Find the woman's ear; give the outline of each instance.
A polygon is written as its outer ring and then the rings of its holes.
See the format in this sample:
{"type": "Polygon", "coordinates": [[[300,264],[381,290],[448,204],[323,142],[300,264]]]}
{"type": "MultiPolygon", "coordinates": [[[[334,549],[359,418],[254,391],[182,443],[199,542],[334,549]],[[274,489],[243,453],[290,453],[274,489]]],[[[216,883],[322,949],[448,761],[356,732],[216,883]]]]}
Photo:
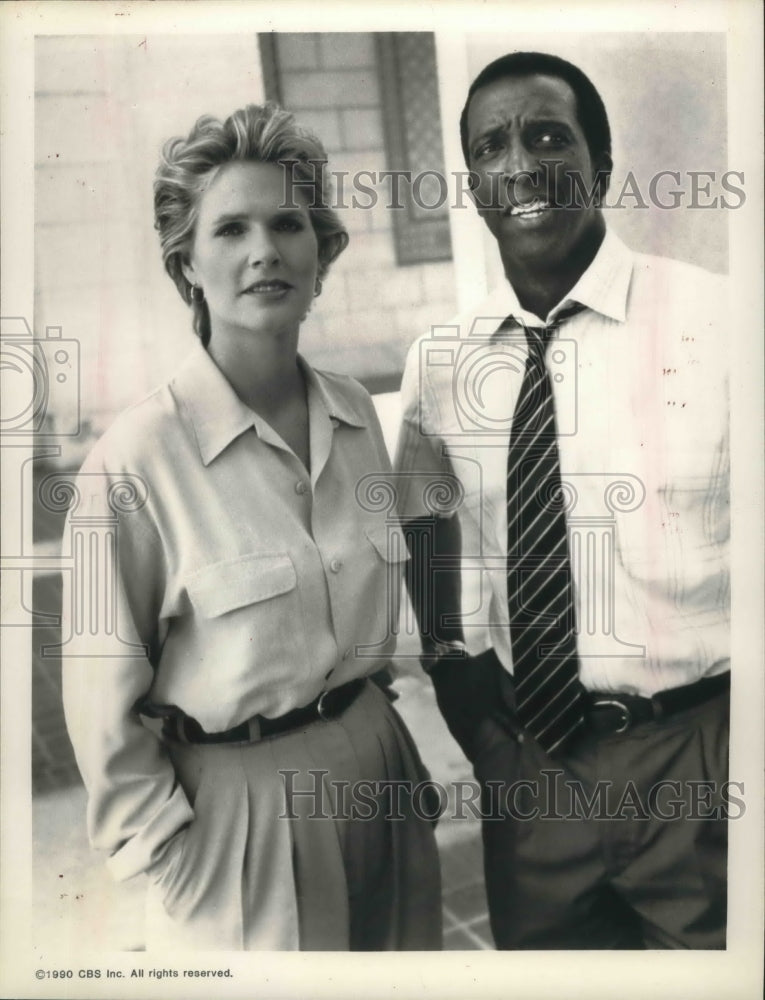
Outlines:
{"type": "Polygon", "coordinates": [[[328,268],[330,264],[334,262],[346,248],[349,242],[349,235],[344,230],[327,236],[322,239],[318,252],[319,271],[328,268]]]}
{"type": "Polygon", "coordinates": [[[184,276],[191,285],[197,284],[196,273],[192,263],[188,254],[184,254],[181,259],[181,266],[184,276]]]}

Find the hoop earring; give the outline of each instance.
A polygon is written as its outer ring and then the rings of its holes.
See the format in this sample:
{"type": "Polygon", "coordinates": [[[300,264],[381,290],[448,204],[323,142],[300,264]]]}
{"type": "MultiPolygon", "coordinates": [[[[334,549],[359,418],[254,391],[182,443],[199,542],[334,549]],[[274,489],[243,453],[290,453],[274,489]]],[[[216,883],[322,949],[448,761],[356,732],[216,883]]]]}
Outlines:
{"type": "Polygon", "coordinates": [[[315,281],[315,287],[313,295],[314,298],[319,296],[322,291],[322,281],[318,276],[315,281]]]}
{"type": "Polygon", "coordinates": [[[200,303],[204,302],[205,298],[203,288],[197,285],[191,285],[191,300],[196,303],[200,303]]]}

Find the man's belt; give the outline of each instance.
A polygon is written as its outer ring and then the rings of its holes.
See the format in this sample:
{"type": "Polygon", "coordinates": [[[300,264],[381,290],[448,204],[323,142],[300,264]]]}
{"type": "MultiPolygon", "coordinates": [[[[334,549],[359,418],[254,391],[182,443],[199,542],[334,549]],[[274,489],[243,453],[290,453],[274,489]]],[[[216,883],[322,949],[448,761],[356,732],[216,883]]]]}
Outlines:
{"type": "Polygon", "coordinates": [[[166,718],[163,725],[163,735],[193,744],[220,744],[240,742],[251,742],[299,729],[319,720],[327,721],[339,717],[352,704],[366,683],[365,679],[360,678],[324,692],[308,704],[275,718],[258,715],[226,731],[207,733],[196,720],[182,713],[166,718]]]}
{"type": "Polygon", "coordinates": [[[698,706],[729,689],[730,685],[730,671],[690,684],[659,692],[649,698],[618,693],[598,692],[586,692],[588,726],[595,732],[601,734],[617,734],[622,733],[641,723],[660,720],[684,710],[698,706]]]}

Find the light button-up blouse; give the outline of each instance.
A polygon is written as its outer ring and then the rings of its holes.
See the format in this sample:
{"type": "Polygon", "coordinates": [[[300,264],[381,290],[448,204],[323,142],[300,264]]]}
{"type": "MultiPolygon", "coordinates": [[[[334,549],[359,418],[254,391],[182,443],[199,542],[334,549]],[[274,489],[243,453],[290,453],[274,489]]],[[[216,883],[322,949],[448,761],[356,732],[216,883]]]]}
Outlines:
{"type": "MultiPolygon", "coordinates": [[[[307,386],[311,475],[274,430],[241,402],[205,350],[198,344],[175,378],[120,416],[87,458],[77,482],[81,502],[75,516],[107,514],[109,491],[124,477],[141,478],[145,500],[140,509],[120,516],[116,536],[115,608],[118,633],[127,655],[105,659],[87,655],[87,637],[80,636],[76,647],[85,654],[63,660],[65,709],[70,733],[89,794],[89,830],[94,845],[112,851],[111,867],[116,877],[127,877],[150,866],[155,850],[192,816],[159,741],[139,720],[139,710],[158,713],[175,705],[210,732],[226,730],[259,713],[273,718],[310,701],[322,691],[377,671],[394,650],[405,545],[384,490],[374,489],[389,473],[388,457],[371,399],[363,388],[347,377],[314,371],[301,360],[307,386]]],[[[72,587],[65,588],[63,614],[64,640],[74,628],[72,587]]]]}

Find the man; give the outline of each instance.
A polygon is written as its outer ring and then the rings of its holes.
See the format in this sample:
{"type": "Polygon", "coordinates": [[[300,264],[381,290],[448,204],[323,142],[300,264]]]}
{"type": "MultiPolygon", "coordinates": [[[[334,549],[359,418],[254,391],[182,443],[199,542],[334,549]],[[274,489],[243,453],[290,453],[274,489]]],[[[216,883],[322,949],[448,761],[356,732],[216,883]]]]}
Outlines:
{"type": "Polygon", "coordinates": [[[462,141],[477,210],[497,242],[507,281],[472,312],[419,340],[410,351],[402,388],[404,420],[397,454],[402,486],[401,512],[412,556],[408,581],[439,706],[481,782],[486,885],[493,933],[499,948],[725,947],[729,666],[728,456],[724,279],[676,261],[631,253],[605,223],[602,206],[611,170],[610,132],[605,108],[590,80],[573,65],[550,55],[517,52],[489,64],[472,83],[461,118],[462,141]],[[465,637],[475,649],[477,628],[488,633],[489,649],[467,656],[465,637]],[[470,583],[471,599],[461,608],[460,569],[470,583]]]}

